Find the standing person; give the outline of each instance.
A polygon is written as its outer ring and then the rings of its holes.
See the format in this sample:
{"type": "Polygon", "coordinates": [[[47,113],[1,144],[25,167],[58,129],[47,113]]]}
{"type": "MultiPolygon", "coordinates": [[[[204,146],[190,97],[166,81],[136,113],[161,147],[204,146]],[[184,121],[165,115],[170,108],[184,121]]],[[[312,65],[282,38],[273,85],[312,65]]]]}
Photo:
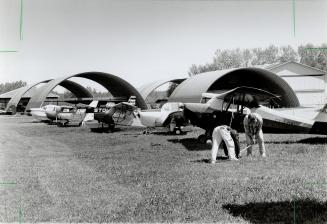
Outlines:
{"type": "Polygon", "coordinates": [[[216,161],[219,145],[220,145],[221,141],[224,141],[226,145],[228,153],[229,160],[239,160],[236,158],[235,151],[235,146],[234,141],[231,135],[231,131],[230,133],[231,128],[225,125],[221,125],[223,126],[219,126],[214,129],[212,135],[212,155],[211,162],[213,165],[216,161]]]}
{"type": "Polygon", "coordinates": [[[252,146],[255,142],[255,140],[258,141],[259,147],[259,151],[262,157],[266,157],[266,153],[265,148],[263,135],[262,128],[263,122],[262,117],[258,114],[254,112],[250,112],[252,113],[247,114],[244,119],[243,122],[245,133],[247,146],[249,146],[247,150],[247,156],[252,155],[252,146]]]}

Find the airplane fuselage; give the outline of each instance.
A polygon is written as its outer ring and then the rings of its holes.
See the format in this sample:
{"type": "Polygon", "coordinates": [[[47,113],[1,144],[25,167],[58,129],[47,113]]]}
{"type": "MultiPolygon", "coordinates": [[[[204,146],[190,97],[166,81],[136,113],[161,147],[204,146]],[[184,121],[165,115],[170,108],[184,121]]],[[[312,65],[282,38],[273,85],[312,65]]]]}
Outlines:
{"type": "MultiPolygon", "coordinates": [[[[263,133],[300,133],[323,134],[327,134],[327,122],[316,122],[311,119],[307,119],[294,116],[271,109],[264,106],[261,106],[254,111],[261,115],[263,119],[263,133]]],[[[197,110],[193,110],[193,105],[188,106],[187,102],[185,105],[184,114],[190,121],[193,125],[198,126],[204,129],[210,133],[216,126],[223,125],[228,125],[240,132],[244,132],[243,120],[246,114],[230,110],[226,111],[213,111],[209,109],[208,105],[204,104],[197,108],[197,110]]]]}

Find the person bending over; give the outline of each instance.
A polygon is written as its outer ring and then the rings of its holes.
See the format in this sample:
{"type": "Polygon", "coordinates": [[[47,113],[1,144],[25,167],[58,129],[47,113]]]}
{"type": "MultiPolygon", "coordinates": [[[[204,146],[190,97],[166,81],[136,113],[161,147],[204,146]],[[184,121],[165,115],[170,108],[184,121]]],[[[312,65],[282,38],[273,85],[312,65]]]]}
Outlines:
{"type": "Polygon", "coordinates": [[[218,149],[221,142],[224,141],[225,144],[227,148],[229,160],[239,160],[236,158],[235,149],[235,145],[239,146],[237,145],[239,144],[235,144],[233,139],[231,135],[231,128],[225,125],[221,125],[223,126],[218,126],[213,130],[212,137],[212,151],[211,155],[212,157],[210,162],[214,164],[216,161],[217,156],[218,152],[218,149]]]}
{"type": "Polygon", "coordinates": [[[259,146],[259,151],[262,157],[266,157],[266,153],[265,148],[263,135],[262,128],[263,122],[262,117],[258,114],[254,112],[250,112],[252,113],[247,114],[244,119],[243,122],[247,146],[249,146],[247,150],[247,154],[248,156],[252,155],[252,146],[255,142],[255,140],[258,142],[259,146]]]}

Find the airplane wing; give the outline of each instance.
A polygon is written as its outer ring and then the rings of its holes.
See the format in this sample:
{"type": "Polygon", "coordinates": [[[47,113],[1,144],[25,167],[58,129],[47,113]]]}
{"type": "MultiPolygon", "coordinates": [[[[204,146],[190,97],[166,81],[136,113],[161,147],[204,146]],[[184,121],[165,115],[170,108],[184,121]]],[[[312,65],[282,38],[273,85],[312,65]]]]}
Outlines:
{"type": "Polygon", "coordinates": [[[82,109],[86,109],[90,107],[89,105],[81,103],[79,103],[75,105],[77,107],[75,108],[82,109]]]}
{"type": "Polygon", "coordinates": [[[115,124],[124,125],[130,125],[132,124],[135,117],[134,111],[138,108],[137,107],[129,103],[124,102],[117,104],[109,109],[111,110],[110,111],[115,124]]]}
{"type": "Polygon", "coordinates": [[[261,104],[268,101],[272,99],[279,99],[280,96],[278,96],[267,91],[258,88],[242,86],[243,87],[238,87],[236,88],[221,94],[216,94],[215,97],[219,99],[223,99],[225,101],[232,102],[235,104],[246,106],[250,105],[252,102],[256,102],[259,104],[261,104]]]}

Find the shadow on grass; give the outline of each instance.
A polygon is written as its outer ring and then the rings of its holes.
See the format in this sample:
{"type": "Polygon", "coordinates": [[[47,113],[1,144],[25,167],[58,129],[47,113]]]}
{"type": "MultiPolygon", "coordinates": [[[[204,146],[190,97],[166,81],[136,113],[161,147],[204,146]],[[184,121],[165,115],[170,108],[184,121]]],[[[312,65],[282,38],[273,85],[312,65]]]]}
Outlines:
{"type": "Polygon", "coordinates": [[[175,134],[175,133],[167,131],[153,131],[155,132],[151,132],[151,134],[157,135],[172,136],[176,136],[185,135],[188,133],[186,132],[182,132],[178,135],[175,134]]]}
{"type": "Polygon", "coordinates": [[[251,223],[317,223],[327,223],[327,202],[323,203],[315,201],[310,199],[300,200],[299,199],[294,201],[275,202],[259,203],[251,203],[242,205],[236,204],[226,204],[221,207],[229,211],[229,213],[236,217],[241,217],[251,223]]]}
{"type": "Polygon", "coordinates": [[[298,141],[298,143],[311,144],[327,144],[327,137],[313,137],[304,139],[298,141]]]}
{"type": "MultiPolygon", "coordinates": [[[[190,162],[199,163],[211,163],[211,160],[209,159],[199,159],[201,160],[196,160],[190,162]]],[[[217,159],[218,160],[224,161],[228,161],[228,157],[218,156],[217,159]]]]}
{"type": "Polygon", "coordinates": [[[327,144],[327,137],[309,137],[311,138],[307,138],[296,141],[289,140],[283,141],[265,141],[265,143],[276,144],[294,144],[298,143],[307,144],[327,144]]]}
{"type": "Polygon", "coordinates": [[[60,126],[56,125],[60,128],[65,128],[76,127],[80,127],[80,125],[76,124],[66,124],[68,125],[60,126]]]}
{"type": "Polygon", "coordinates": [[[98,128],[90,128],[91,132],[98,133],[110,133],[119,132],[122,130],[119,128],[114,128],[114,130],[109,130],[108,128],[104,128],[100,127],[98,128]]]}
{"type": "Polygon", "coordinates": [[[200,151],[211,150],[211,146],[207,144],[205,144],[199,143],[197,139],[193,138],[185,138],[183,139],[170,139],[166,140],[168,141],[175,144],[181,144],[189,151],[200,151]]]}

